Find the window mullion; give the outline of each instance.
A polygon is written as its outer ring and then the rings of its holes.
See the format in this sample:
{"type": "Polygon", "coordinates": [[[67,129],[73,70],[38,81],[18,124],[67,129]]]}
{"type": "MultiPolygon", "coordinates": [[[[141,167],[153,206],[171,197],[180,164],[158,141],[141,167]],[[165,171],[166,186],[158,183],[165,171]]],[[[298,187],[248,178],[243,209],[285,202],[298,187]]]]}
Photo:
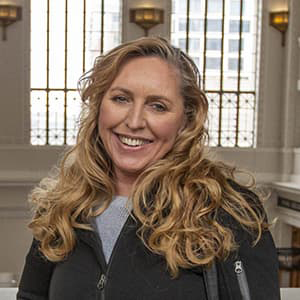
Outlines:
{"type": "Polygon", "coordinates": [[[241,74],[241,61],[242,41],[243,21],[243,0],[240,0],[240,8],[239,27],[239,42],[238,61],[238,73],[237,90],[237,94],[236,121],[236,131],[235,142],[235,146],[238,146],[239,130],[239,120],[240,114],[239,116],[240,108],[240,98],[241,74]]]}
{"type": "Polygon", "coordinates": [[[101,0],[101,38],[100,53],[103,54],[104,48],[104,0],[101,0]]]}
{"type": "Polygon", "coordinates": [[[86,69],[86,0],[83,0],[83,50],[82,48],[83,57],[82,72],[84,73],[86,69]]]}
{"type": "Polygon", "coordinates": [[[206,60],[207,42],[207,24],[208,6],[208,0],[205,0],[205,7],[204,24],[204,42],[203,59],[203,70],[202,74],[203,78],[203,83],[202,88],[205,92],[206,78],[206,60]]]}
{"type": "Polygon", "coordinates": [[[223,97],[223,89],[224,69],[224,40],[225,20],[225,0],[222,0],[222,33],[221,44],[221,48],[220,71],[220,84],[219,103],[219,114],[218,133],[218,146],[221,146],[221,141],[222,123],[222,109],[223,103],[222,105],[223,97]]]}
{"type": "Polygon", "coordinates": [[[189,40],[190,24],[190,0],[187,0],[187,4],[186,17],[186,53],[189,53],[189,40]]]}
{"type": "Polygon", "coordinates": [[[46,56],[47,54],[46,78],[46,143],[48,146],[49,142],[49,75],[50,55],[50,0],[47,0],[47,52],[46,56]]]}
{"type": "Polygon", "coordinates": [[[67,74],[68,66],[68,59],[67,61],[68,55],[67,57],[68,53],[68,0],[65,0],[65,57],[64,76],[64,86],[65,90],[64,95],[64,126],[63,130],[64,134],[64,144],[68,143],[67,142],[67,80],[68,72],[67,74]]]}

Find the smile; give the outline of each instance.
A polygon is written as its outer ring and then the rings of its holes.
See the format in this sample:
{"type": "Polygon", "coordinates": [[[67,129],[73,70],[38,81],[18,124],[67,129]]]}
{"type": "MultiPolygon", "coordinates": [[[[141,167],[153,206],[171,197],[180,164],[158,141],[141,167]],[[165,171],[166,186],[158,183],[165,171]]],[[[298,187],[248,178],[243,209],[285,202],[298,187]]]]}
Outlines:
{"type": "Polygon", "coordinates": [[[146,139],[135,138],[127,137],[129,136],[118,135],[120,141],[124,144],[128,146],[135,147],[136,147],[151,143],[151,141],[146,139]]]}

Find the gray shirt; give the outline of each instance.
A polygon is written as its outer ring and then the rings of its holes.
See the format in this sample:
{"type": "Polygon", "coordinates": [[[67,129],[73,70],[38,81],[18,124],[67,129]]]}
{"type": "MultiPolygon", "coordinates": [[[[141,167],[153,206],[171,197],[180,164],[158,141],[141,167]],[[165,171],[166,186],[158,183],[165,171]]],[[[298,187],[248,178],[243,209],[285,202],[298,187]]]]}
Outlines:
{"type": "Polygon", "coordinates": [[[128,197],[124,196],[115,196],[112,201],[108,208],[100,215],[95,218],[97,228],[102,244],[104,255],[107,263],[108,263],[113,249],[121,230],[129,215],[131,208],[127,203],[128,197]]]}

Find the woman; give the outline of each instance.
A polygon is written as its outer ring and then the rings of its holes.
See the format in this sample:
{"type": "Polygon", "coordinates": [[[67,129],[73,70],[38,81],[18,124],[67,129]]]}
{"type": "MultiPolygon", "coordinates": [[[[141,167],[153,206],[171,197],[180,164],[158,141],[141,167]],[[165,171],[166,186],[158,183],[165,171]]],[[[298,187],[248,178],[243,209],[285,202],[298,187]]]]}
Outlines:
{"type": "Polygon", "coordinates": [[[59,175],[45,180],[32,192],[32,201],[35,205],[35,215],[29,226],[33,230],[34,240],[27,256],[18,294],[18,299],[131,299],[190,299],[279,299],[276,253],[261,204],[256,195],[248,189],[237,184],[233,179],[234,170],[227,165],[210,160],[205,152],[206,130],[204,126],[207,117],[208,103],[198,84],[199,78],[197,68],[188,56],[162,38],[143,38],[119,46],[97,60],[92,71],[81,80],[82,98],[85,104],[77,142],[62,162],[59,175]]]}

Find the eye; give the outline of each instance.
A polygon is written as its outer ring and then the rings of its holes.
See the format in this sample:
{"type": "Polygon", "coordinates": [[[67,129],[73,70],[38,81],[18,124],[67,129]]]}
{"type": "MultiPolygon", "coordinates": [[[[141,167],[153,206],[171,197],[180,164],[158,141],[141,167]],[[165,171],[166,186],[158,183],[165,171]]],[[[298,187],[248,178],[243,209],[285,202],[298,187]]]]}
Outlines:
{"type": "Polygon", "coordinates": [[[163,112],[167,110],[167,108],[164,104],[158,103],[152,103],[151,106],[153,109],[159,112],[163,112]]]}
{"type": "Polygon", "coordinates": [[[121,95],[116,95],[118,96],[114,96],[110,99],[112,99],[112,101],[119,103],[126,103],[130,100],[126,97],[121,95]]]}

